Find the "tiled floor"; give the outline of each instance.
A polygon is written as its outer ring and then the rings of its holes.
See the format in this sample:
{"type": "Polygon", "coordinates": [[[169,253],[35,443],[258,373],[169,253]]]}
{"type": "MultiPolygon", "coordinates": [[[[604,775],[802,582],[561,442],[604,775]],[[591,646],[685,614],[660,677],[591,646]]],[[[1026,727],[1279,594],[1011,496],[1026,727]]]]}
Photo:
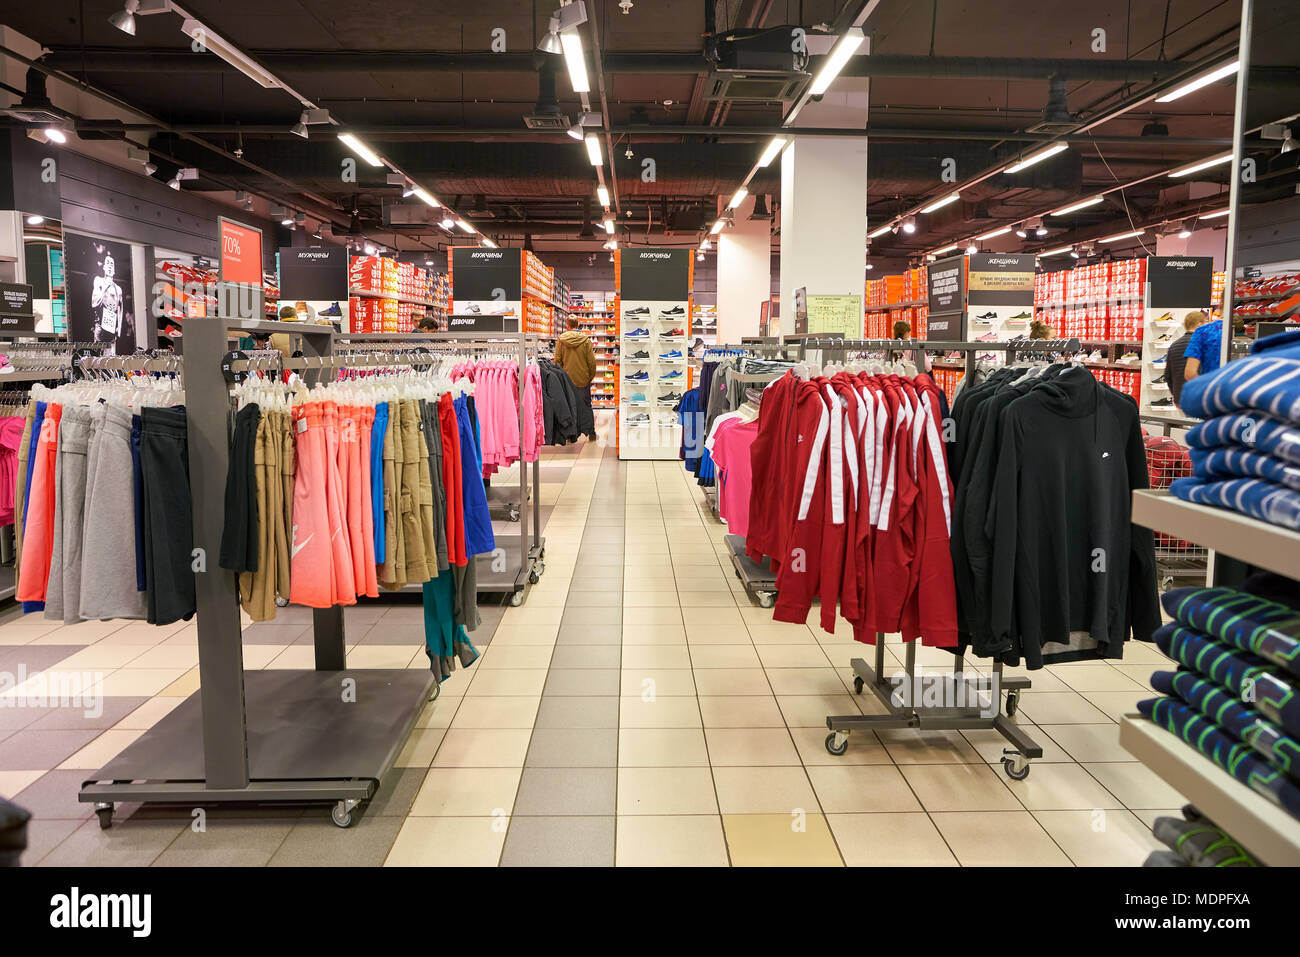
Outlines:
{"type": "MultiPolygon", "coordinates": [[[[335,828],[322,808],[209,808],[204,829],[195,829],[189,808],[120,807],[115,827],[105,832],[75,796],[82,779],[179,703],[197,684],[195,626],[159,627],[118,622],[64,626],[14,614],[0,622],[0,671],[66,669],[102,673],[105,713],[92,721],[74,710],[0,709],[0,791],[33,812],[26,864],[753,865],[1137,865],[1154,846],[1149,821],[1184,801],[1118,745],[1117,720],[1145,695],[1144,674],[1164,659],[1153,648],[1131,647],[1123,664],[1071,664],[1037,671],[1016,716],[1045,750],[1026,781],[1010,781],[999,768],[1004,741],[992,731],[854,733],[843,758],[825,752],[825,715],[878,710],[872,698],[852,695],[849,659],[863,653],[844,630],[775,623],[743,593],[699,489],[677,462],[625,462],[595,444],[546,452],[542,498],[546,513],[546,572],[522,608],[486,609],[478,663],[454,676],[425,712],[379,794],[349,831],[335,828]]],[[[418,606],[374,605],[347,610],[350,666],[424,667],[418,606]]],[[[243,635],[247,668],[312,667],[309,614],[290,608],[273,623],[249,626],[243,635]]],[[[921,649],[921,665],[952,664],[945,652],[921,649]]],[[[890,643],[887,661],[899,667],[903,650],[890,643]]]]}

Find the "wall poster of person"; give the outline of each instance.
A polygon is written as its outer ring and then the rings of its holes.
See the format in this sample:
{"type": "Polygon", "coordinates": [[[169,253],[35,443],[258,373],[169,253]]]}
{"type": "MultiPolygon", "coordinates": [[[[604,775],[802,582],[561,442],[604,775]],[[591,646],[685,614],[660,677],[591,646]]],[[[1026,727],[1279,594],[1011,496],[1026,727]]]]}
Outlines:
{"type": "Polygon", "coordinates": [[[68,232],[64,237],[67,281],[67,322],[71,341],[92,341],[102,346],[105,355],[132,354],[136,347],[136,313],[132,275],[131,245],[68,232]]]}

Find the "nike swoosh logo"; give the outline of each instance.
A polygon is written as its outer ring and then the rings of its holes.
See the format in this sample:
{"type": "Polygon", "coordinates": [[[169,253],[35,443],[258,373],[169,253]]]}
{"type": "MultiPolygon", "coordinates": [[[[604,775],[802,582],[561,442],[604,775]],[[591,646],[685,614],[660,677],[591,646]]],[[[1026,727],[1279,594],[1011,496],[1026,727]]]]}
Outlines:
{"type": "MultiPolygon", "coordinates": [[[[314,536],[314,533],[300,543],[296,543],[291,546],[291,559],[295,557],[311,540],[314,536]]],[[[294,526],[295,539],[296,539],[297,525],[294,526]]]]}

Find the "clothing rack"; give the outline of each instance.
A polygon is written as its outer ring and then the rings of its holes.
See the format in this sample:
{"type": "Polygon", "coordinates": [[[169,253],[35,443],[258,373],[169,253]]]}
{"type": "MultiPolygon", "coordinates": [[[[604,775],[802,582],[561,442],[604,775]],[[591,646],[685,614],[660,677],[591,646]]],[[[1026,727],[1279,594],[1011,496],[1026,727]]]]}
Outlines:
{"type": "MultiPolygon", "coordinates": [[[[224,490],[229,458],[229,391],[222,367],[228,353],[227,332],[286,333],[298,337],[305,357],[326,357],[332,353],[332,327],[258,320],[192,318],[185,323],[186,412],[193,518],[200,689],[84,782],[77,799],[94,804],[102,827],[111,826],[115,802],[160,802],[198,806],[231,802],[279,803],[334,802],[330,817],[337,826],[348,827],[356,805],[373,797],[381,780],[392,767],[434,689],[434,674],[424,669],[347,669],[343,607],[313,609],[314,670],[244,670],[237,576],[216,566],[224,524],[224,490]]],[[[333,370],[317,372],[328,379],[333,370]]]]}

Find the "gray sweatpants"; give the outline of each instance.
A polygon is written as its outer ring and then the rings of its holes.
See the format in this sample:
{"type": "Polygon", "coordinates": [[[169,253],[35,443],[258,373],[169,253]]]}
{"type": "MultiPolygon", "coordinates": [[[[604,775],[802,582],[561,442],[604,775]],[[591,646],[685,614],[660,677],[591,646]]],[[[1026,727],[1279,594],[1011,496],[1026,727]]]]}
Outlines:
{"type": "Polygon", "coordinates": [[[85,560],[81,578],[80,614],[83,619],[105,619],[116,618],[145,619],[147,610],[147,594],[137,590],[135,539],[135,509],[131,445],[132,414],[129,410],[109,405],[94,446],[94,472],[88,484],[84,538],[85,560]]]}
{"type": "MultiPolygon", "coordinates": [[[[90,433],[91,411],[90,407],[64,406],[60,422],[55,482],[56,495],[50,571],[46,596],[45,618],[70,624],[80,622],[80,603],[87,454],[90,433]]],[[[102,559],[113,562],[117,555],[105,554],[102,559]]]]}

